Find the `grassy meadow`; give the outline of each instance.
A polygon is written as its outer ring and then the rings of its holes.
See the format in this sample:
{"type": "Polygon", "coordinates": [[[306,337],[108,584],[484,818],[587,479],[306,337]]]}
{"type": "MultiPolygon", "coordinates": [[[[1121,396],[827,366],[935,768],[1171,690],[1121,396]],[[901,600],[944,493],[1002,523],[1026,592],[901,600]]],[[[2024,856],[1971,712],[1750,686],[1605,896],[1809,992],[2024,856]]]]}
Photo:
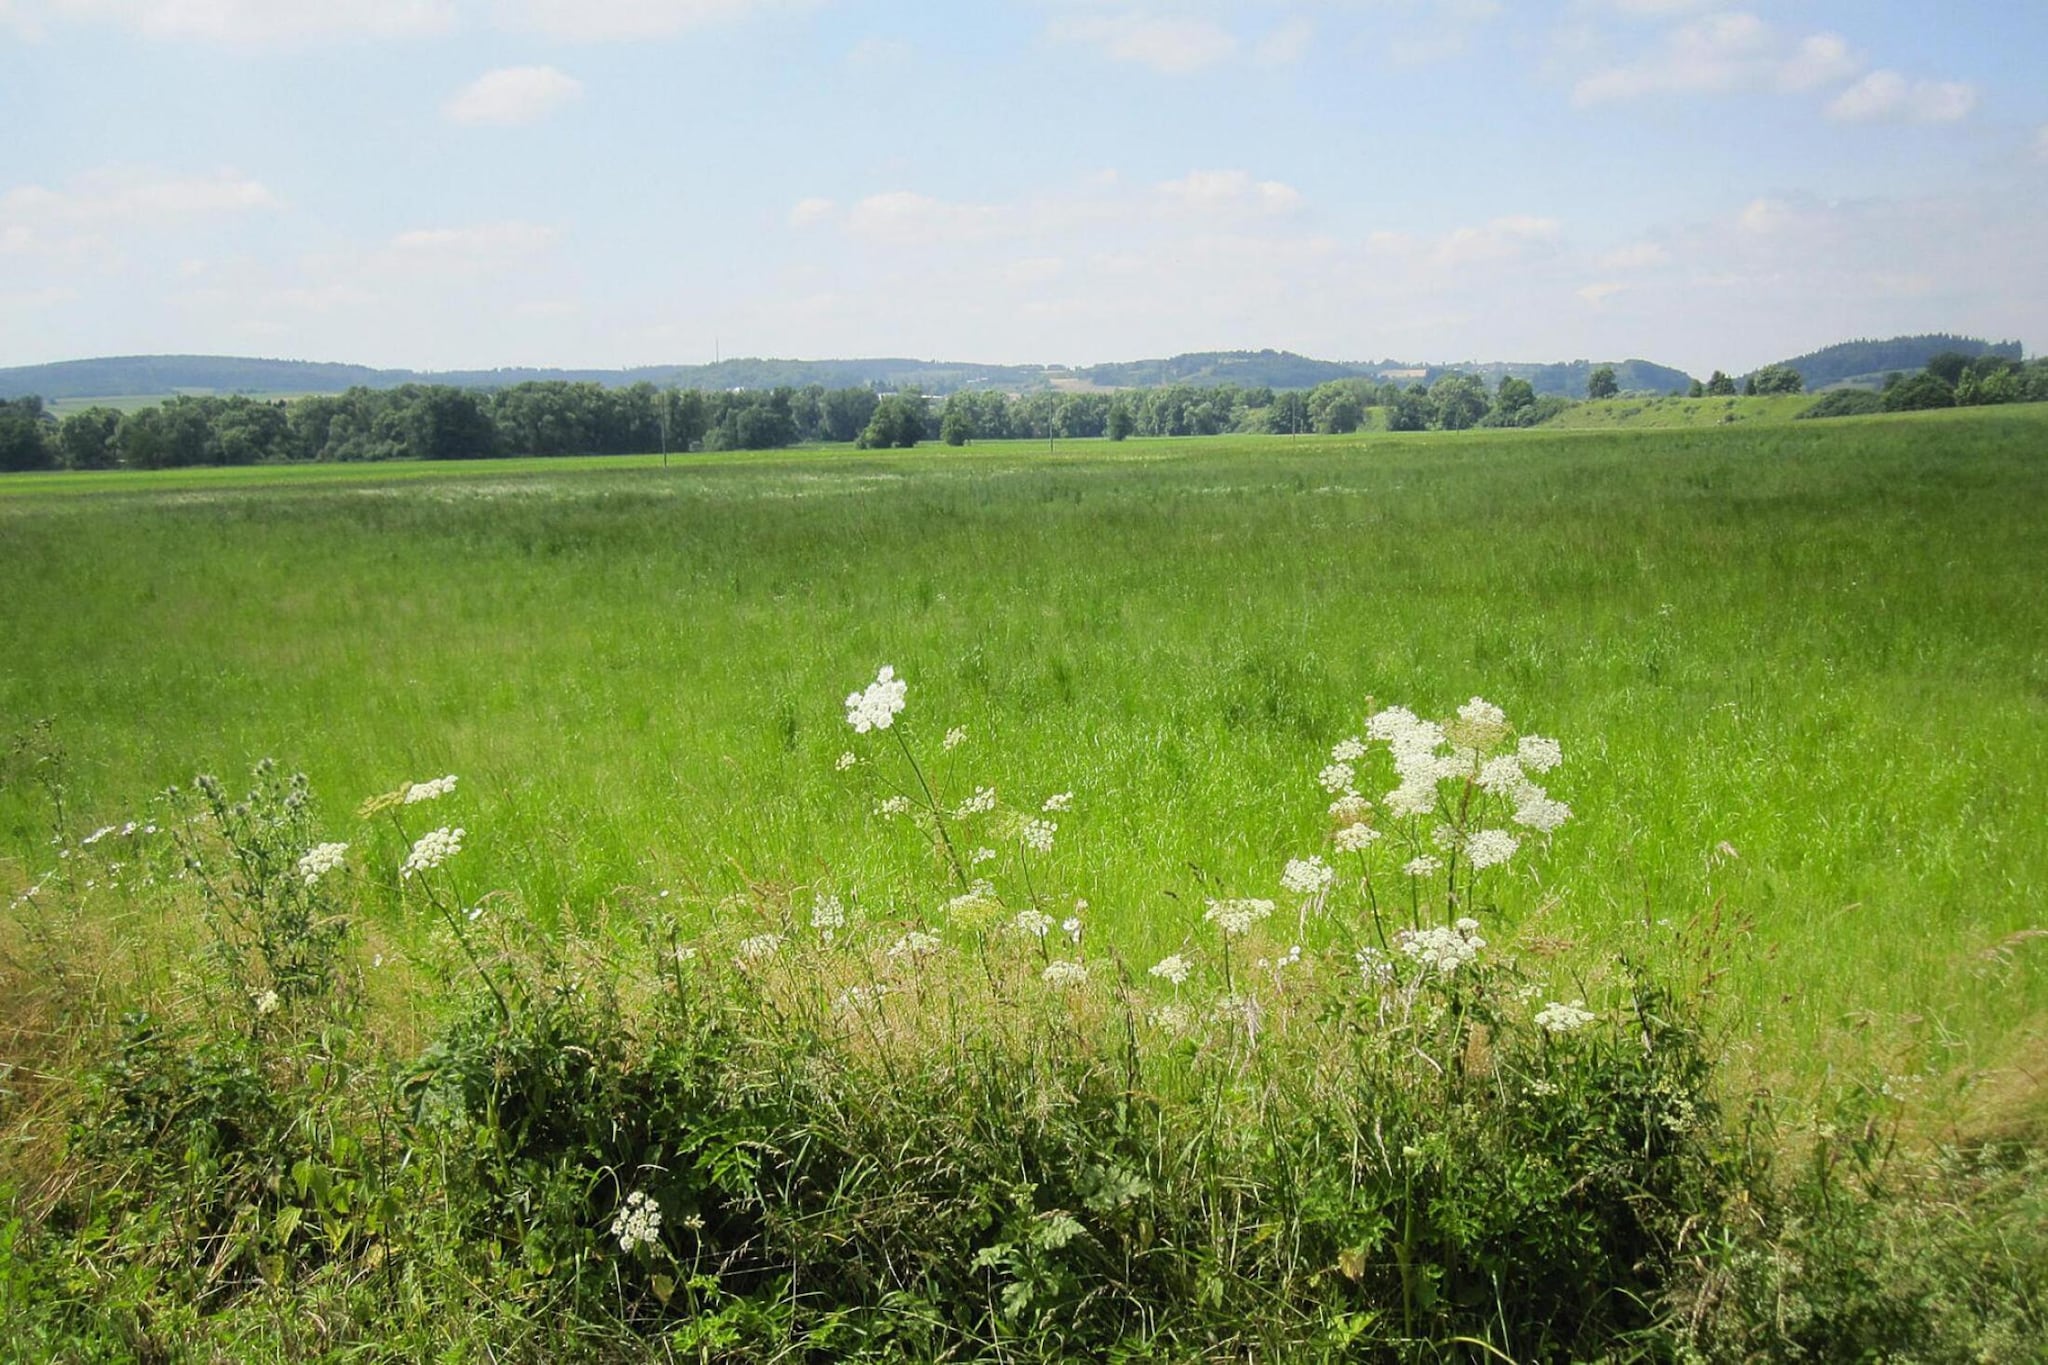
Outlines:
{"type": "MultiPolygon", "coordinates": [[[[17,723],[47,716],[69,757],[74,824],[118,822],[200,768],[232,775],[266,754],[308,773],[338,830],[361,798],[426,774],[460,773],[472,885],[507,890],[541,917],[576,916],[625,886],[669,891],[703,905],[757,882],[832,888],[886,908],[918,870],[899,841],[877,837],[872,794],[832,762],[849,744],[839,699],[888,662],[909,680],[912,734],[967,727],[951,775],[1024,798],[1075,791],[1061,855],[1102,921],[1134,954],[1169,950],[1189,933],[1204,894],[1268,895],[1284,859],[1314,848],[1324,799],[1309,775],[1377,702],[1437,715],[1476,693],[1567,748],[1556,791],[1579,815],[1557,838],[1541,899],[1558,932],[1604,940],[1656,933],[1717,907],[1738,926],[1722,988],[1768,1073],[1828,1066],[1843,1038],[1924,1043],[1905,1066],[1995,1066],[2041,1026],[2048,988],[2039,948],[1999,954],[2002,941],[2041,922],[2036,888],[2048,882],[2048,595],[2041,594],[2048,412],[2023,409],[1738,432],[1235,439],[931,451],[422,466],[34,476],[0,486],[10,588],[0,628],[0,701],[17,723]]],[[[34,869],[49,833],[39,794],[14,784],[3,811],[16,877],[34,869]]]]}
{"type": "Polygon", "coordinates": [[[2048,956],[2038,888],[2048,883],[2048,407],[1694,428],[1025,444],[942,449],[27,476],[0,481],[0,705],[19,738],[0,758],[0,1303],[24,1360],[768,1360],[2032,1361],[2048,1316],[2048,1164],[2041,1156],[2048,956]],[[1384,706],[1445,718],[1478,696],[1564,752],[1543,783],[1572,818],[1480,878],[1481,760],[1516,740],[1475,706],[1439,741],[1477,748],[1405,827],[1369,754],[1359,785],[1388,839],[1336,815],[1318,772],[1384,706]],[[905,743],[949,811],[991,786],[1007,812],[953,818],[959,862],[882,813],[905,743]],[[1398,868],[1445,820],[1448,892],[1404,914],[1346,861],[1398,868]],[[887,664],[908,684],[893,728],[854,735],[848,707],[887,664]],[[263,757],[311,776],[310,804],[280,775],[244,778],[263,757]]]}

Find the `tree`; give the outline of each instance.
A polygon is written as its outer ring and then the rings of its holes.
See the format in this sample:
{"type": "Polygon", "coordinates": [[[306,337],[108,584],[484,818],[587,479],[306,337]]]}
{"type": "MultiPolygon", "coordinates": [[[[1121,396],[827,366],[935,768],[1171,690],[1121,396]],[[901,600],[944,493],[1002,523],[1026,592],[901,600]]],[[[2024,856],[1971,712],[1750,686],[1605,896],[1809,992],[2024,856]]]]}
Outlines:
{"type": "Polygon", "coordinates": [[[1588,398],[1594,400],[1613,398],[1620,392],[1614,366],[1600,366],[1592,371],[1588,381],[1588,398]]]}
{"type": "Polygon", "coordinates": [[[1697,379],[1693,379],[1689,387],[1687,397],[1698,400],[1706,395],[1705,386],[1697,379]]]}
{"type": "Polygon", "coordinates": [[[1712,374],[1706,386],[1706,395],[1710,397],[1731,397],[1736,395],[1736,387],[1732,377],[1717,369],[1712,374]]]}
{"type": "Polygon", "coordinates": [[[87,470],[112,468],[118,464],[118,448],[116,438],[121,418],[120,411],[109,407],[96,406],[72,414],[62,420],[58,430],[58,445],[63,463],[67,468],[87,470]]]}
{"type": "Polygon", "coordinates": [[[1397,392],[1385,406],[1387,429],[1392,432],[1426,430],[1433,414],[1433,405],[1426,387],[1418,385],[1414,388],[1397,392]]]}
{"type": "Polygon", "coordinates": [[[17,471],[47,468],[54,463],[52,447],[45,430],[47,424],[41,397],[30,396],[12,400],[0,400],[0,471],[17,471]]]}
{"type": "Polygon", "coordinates": [[[927,434],[928,406],[923,396],[913,391],[889,396],[880,400],[858,443],[863,448],[908,448],[917,445],[927,434]]]}
{"type": "Polygon", "coordinates": [[[940,423],[940,438],[947,446],[961,447],[974,437],[975,429],[965,394],[956,393],[949,398],[944,407],[940,423]]]}
{"type": "Polygon", "coordinates": [[[822,401],[822,424],[825,439],[837,442],[853,442],[859,439],[875,413],[879,400],[872,390],[864,388],[846,388],[827,392],[822,401]]]}
{"type": "Polygon", "coordinates": [[[1532,424],[1536,408],[1536,397],[1533,386],[1529,381],[1505,374],[1501,379],[1494,401],[1493,407],[1487,418],[1488,424],[1499,427],[1524,427],[1532,424]]]}
{"type": "Polygon", "coordinates": [[[1883,395],[1884,409],[1889,412],[1908,411],[1955,407],[1955,394],[1951,386],[1930,370],[1913,376],[1886,390],[1883,395]]]}
{"type": "Polygon", "coordinates": [[[1465,430],[1476,426],[1489,410],[1490,402],[1482,380],[1476,375],[1465,373],[1446,375],[1435,385],[1432,392],[1435,410],[1435,424],[1444,430],[1465,430]]]}
{"type": "Polygon", "coordinates": [[[1805,386],[1803,377],[1798,370],[1787,364],[1772,364],[1759,369],[1750,377],[1749,392],[1755,395],[1766,396],[1795,395],[1804,392],[1805,386]]]}
{"type": "Polygon", "coordinates": [[[1106,423],[1106,435],[1110,441],[1119,442],[1129,437],[1136,429],[1136,419],[1127,400],[1119,394],[1111,403],[1106,423]]]}

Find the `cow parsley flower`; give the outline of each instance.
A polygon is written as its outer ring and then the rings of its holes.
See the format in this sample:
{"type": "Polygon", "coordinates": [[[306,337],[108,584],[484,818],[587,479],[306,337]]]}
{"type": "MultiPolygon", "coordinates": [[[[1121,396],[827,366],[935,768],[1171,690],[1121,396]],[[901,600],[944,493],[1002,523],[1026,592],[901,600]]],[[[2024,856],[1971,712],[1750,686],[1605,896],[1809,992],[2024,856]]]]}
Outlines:
{"type": "Polygon", "coordinates": [[[662,1212],[657,1202],[644,1192],[636,1191],[629,1196],[625,1204],[617,1213],[611,1227],[611,1235],[617,1238],[622,1252],[630,1254],[642,1247],[651,1247],[658,1244],[662,1218],[662,1212]]]}
{"type": "Polygon", "coordinates": [[[1020,833],[1020,837],[1025,846],[1038,853],[1045,854],[1052,850],[1057,827],[1056,823],[1046,819],[1032,819],[1024,824],[1020,833]]]}
{"type": "Polygon", "coordinates": [[[1369,986],[1378,987],[1389,983],[1394,977],[1393,965],[1384,952],[1377,948],[1367,946],[1358,950],[1354,956],[1363,982],[1369,986]]]}
{"type": "Polygon", "coordinates": [[[912,930],[901,936],[887,951],[889,958],[907,958],[916,959],[937,953],[943,946],[942,940],[933,934],[918,930],[912,930]]]}
{"type": "Polygon", "coordinates": [[[1443,866],[1442,861],[1433,855],[1424,854],[1411,860],[1403,866],[1402,871],[1410,877],[1419,878],[1431,876],[1440,871],[1443,866]]]}
{"type": "Polygon", "coordinates": [[[1078,916],[1070,916],[1061,923],[1061,930],[1067,934],[1071,941],[1078,945],[1084,931],[1084,926],[1078,916]]]}
{"type": "Polygon", "coordinates": [[[1381,837],[1381,832],[1362,822],[1341,827],[1333,836],[1333,844],[1339,852],[1363,852],[1381,837]]]}
{"type": "Polygon", "coordinates": [[[1161,959],[1149,969],[1149,974],[1164,980],[1177,987],[1185,983],[1191,972],[1190,965],[1182,955],[1174,954],[1161,959]]]}
{"type": "Polygon", "coordinates": [[[1516,755],[1523,767],[1529,771],[1540,773],[1546,772],[1558,766],[1563,758],[1561,746],[1557,740],[1535,735],[1527,735],[1520,738],[1517,746],[1516,755]]]}
{"type": "Polygon", "coordinates": [[[1580,999],[1569,1003],[1551,1002],[1533,1016],[1533,1021],[1536,1026],[1552,1036],[1563,1036],[1577,1032],[1597,1017],[1595,1013],[1583,1009],[1584,1001],[1580,999]]]}
{"type": "Polygon", "coordinates": [[[403,804],[410,805],[435,799],[453,792],[458,782],[458,777],[452,773],[439,778],[408,784],[403,799],[403,804]]]}
{"type": "Polygon", "coordinates": [[[1539,834],[1549,834],[1572,817],[1572,808],[1561,801],[1553,801],[1539,790],[1523,793],[1521,804],[1515,807],[1515,823],[1534,830],[1539,834]]]}
{"type": "Polygon", "coordinates": [[[1042,805],[1042,811],[1046,813],[1054,813],[1063,812],[1070,808],[1074,794],[1071,790],[1049,796],[1042,805]]]}
{"type": "Polygon", "coordinates": [[[1331,749],[1331,760],[1336,763],[1353,763],[1363,758],[1367,752],[1366,746],[1359,738],[1351,737],[1341,741],[1331,749]]]}
{"type": "Polygon", "coordinates": [[[1084,985],[1089,977],[1088,967],[1078,961],[1063,959],[1048,963],[1041,973],[1041,979],[1048,985],[1058,989],[1068,989],[1084,985]]]}
{"type": "Polygon", "coordinates": [[[1397,706],[1384,709],[1367,720],[1366,735],[1375,740],[1392,743],[1396,739],[1409,733],[1419,722],[1414,713],[1406,708],[1397,706]]]}
{"type": "Polygon", "coordinates": [[[972,850],[968,860],[970,866],[977,867],[986,862],[995,859],[997,855],[994,849],[986,847],[980,847],[972,850]]]}
{"type": "Polygon", "coordinates": [[[1484,762],[1477,775],[1477,786],[1490,794],[1498,796],[1509,796],[1515,794],[1525,785],[1527,780],[1517,757],[1513,755],[1501,755],[1484,762]]]}
{"type": "Polygon", "coordinates": [[[1412,817],[1431,813],[1438,803],[1434,777],[1421,781],[1405,781],[1382,798],[1383,804],[1389,813],[1397,817],[1412,817]]]}
{"type": "Polygon", "coordinates": [[[1431,968],[1446,976],[1454,974],[1459,968],[1476,960],[1486,941],[1474,932],[1461,927],[1402,930],[1397,937],[1398,950],[1425,968],[1431,968]]]}
{"type": "Polygon", "coordinates": [[[317,845],[299,858],[296,867],[305,885],[311,887],[327,874],[343,865],[345,855],[349,845],[344,842],[326,842],[317,845]]]}
{"type": "Polygon", "coordinates": [[[857,765],[859,760],[856,754],[851,751],[846,751],[839,756],[834,765],[836,771],[843,772],[857,765]]]}
{"type": "Polygon", "coordinates": [[[1334,795],[1346,793],[1354,788],[1356,781],[1356,771],[1350,763],[1334,762],[1321,769],[1317,775],[1317,780],[1325,791],[1334,795]]]}
{"type": "Polygon", "coordinates": [[[416,841],[401,868],[401,876],[407,879],[419,873],[439,868],[449,859],[460,852],[466,831],[461,828],[444,827],[424,834],[416,841]]]}
{"type": "Polygon", "coordinates": [[[846,920],[846,912],[842,901],[835,894],[818,897],[813,907],[810,922],[813,929],[820,933],[823,942],[830,944],[838,930],[844,927],[846,920]]]}
{"type": "Polygon", "coordinates": [[[898,794],[884,798],[876,807],[877,814],[886,819],[908,814],[913,807],[909,797],[898,794]]]}
{"type": "Polygon", "coordinates": [[[1018,912],[1011,924],[1013,931],[1037,939],[1044,939],[1053,927],[1054,923],[1050,916],[1034,909],[1026,909],[1018,912]]]}
{"type": "Polygon", "coordinates": [[[1281,888],[1291,893],[1306,896],[1318,895],[1327,890],[1333,882],[1335,873],[1318,855],[1303,859],[1289,860],[1280,877],[1281,888]]]}
{"type": "Polygon", "coordinates": [[[1329,805],[1328,811],[1333,818],[1344,823],[1355,823],[1364,819],[1372,808],[1372,803],[1355,792],[1347,792],[1329,805]]]}
{"type": "Polygon", "coordinates": [[[1471,834],[1465,845],[1466,856],[1472,868],[1479,870],[1507,862],[1515,854],[1520,842],[1507,831],[1495,829],[1483,829],[1471,834]]]}
{"type": "Polygon", "coordinates": [[[948,914],[968,914],[998,903],[993,883],[985,879],[975,879],[962,894],[951,898],[946,904],[945,909],[948,914]]]}
{"type": "Polygon", "coordinates": [[[1216,924],[1227,937],[1241,936],[1272,914],[1275,908],[1274,901],[1259,899],[1234,899],[1207,901],[1204,920],[1216,924]]]}
{"type": "Polygon", "coordinates": [[[893,724],[894,718],[904,710],[907,684],[896,677],[892,666],[883,666],[878,672],[876,680],[864,690],[850,694],[846,701],[847,721],[857,733],[889,729],[893,724]]]}
{"type": "Polygon", "coordinates": [[[767,932],[742,939],[735,947],[735,959],[743,967],[764,960],[776,954],[782,945],[783,939],[781,933],[767,932]]]}
{"type": "Polygon", "coordinates": [[[948,752],[967,741],[968,733],[965,727],[955,726],[947,730],[942,741],[942,748],[948,752]]]}
{"type": "Polygon", "coordinates": [[[1470,738],[1481,741],[1499,738],[1507,730],[1507,717],[1501,708],[1474,695],[1465,705],[1458,707],[1457,717],[1470,738]]]}
{"type": "Polygon", "coordinates": [[[252,1001],[255,1012],[260,1016],[266,1016],[275,1013],[281,1006],[280,997],[275,989],[266,989],[252,995],[252,1001]]]}
{"type": "Polygon", "coordinates": [[[971,795],[957,809],[955,818],[963,818],[992,811],[996,808],[998,800],[994,787],[977,787],[971,795]]]}

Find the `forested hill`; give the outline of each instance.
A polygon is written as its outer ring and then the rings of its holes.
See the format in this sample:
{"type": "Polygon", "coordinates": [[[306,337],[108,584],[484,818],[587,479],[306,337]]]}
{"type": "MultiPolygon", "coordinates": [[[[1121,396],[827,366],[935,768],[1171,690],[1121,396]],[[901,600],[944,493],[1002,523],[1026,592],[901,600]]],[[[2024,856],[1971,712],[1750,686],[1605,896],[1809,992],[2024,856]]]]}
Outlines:
{"type": "Polygon", "coordinates": [[[1974,358],[1989,354],[2021,361],[2024,357],[2021,341],[1994,342],[1959,335],[1935,333],[1876,340],[1862,339],[1841,343],[1781,362],[1800,373],[1809,392],[1852,381],[1876,388],[1888,373],[1912,374],[1924,368],[1931,358],[1947,352],[1974,358]]]}

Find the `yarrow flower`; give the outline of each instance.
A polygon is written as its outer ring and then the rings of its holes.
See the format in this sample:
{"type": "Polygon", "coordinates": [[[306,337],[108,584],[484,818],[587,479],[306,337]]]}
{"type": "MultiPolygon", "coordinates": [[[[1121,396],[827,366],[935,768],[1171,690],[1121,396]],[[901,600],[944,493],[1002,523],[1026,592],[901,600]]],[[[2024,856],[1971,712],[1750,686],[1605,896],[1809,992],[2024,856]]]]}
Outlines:
{"type": "Polygon", "coordinates": [[[1362,823],[1348,825],[1338,830],[1333,837],[1334,846],[1341,852],[1362,852],[1381,837],[1380,831],[1362,823]]]}
{"type": "Polygon", "coordinates": [[[773,931],[743,938],[735,947],[735,959],[743,967],[773,956],[779,949],[783,941],[782,935],[773,931]]]}
{"type": "Polygon", "coordinates": [[[1049,796],[1042,805],[1042,811],[1049,813],[1056,813],[1065,811],[1070,807],[1074,794],[1071,790],[1049,796]]]}
{"type": "Polygon", "coordinates": [[[1084,932],[1084,926],[1078,916],[1070,916],[1062,922],[1060,927],[1074,943],[1078,944],[1084,932]]]}
{"type": "Polygon", "coordinates": [[[1507,862],[1514,855],[1520,842],[1507,831],[1495,829],[1482,829],[1472,834],[1466,842],[1465,852],[1472,869],[1479,870],[1507,862]]]}
{"type": "Polygon", "coordinates": [[[349,845],[344,842],[325,842],[315,846],[297,860],[296,868],[306,886],[313,886],[328,873],[343,865],[345,855],[349,845]]]}
{"type": "Polygon", "coordinates": [[[1408,817],[1424,815],[1434,810],[1437,804],[1437,794],[1434,777],[1420,781],[1404,781],[1381,799],[1390,814],[1399,817],[1408,817]]]}
{"type": "Polygon", "coordinates": [[[1368,946],[1358,950],[1355,956],[1363,982],[1370,986],[1380,986],[1392,981],[1394,974],[1392,963],[1380,949],[1368,946]]]}
{"type": "Polygon", "coordinates": [[[1481,767],[1477,776],[1477,785],[1491,795],[1508,796],[1517,793],[1527,782],[1518,758],[1513,755],[1501,755],[1486,761],[1481,767]]]}
{"type": "Polygon", "coordinates": [[[1275,908],[1274,901],[1259,899],[1234,899],[1221,901],[1209,900],[1204,913],[1204,920],[1216,924],[1227,937],[1240,936],[1248,932],[1259,922],[1271,916],[1275,908]]]}
{"type": "Polygon", "coordinates": [[[401,876],[407,879],[419,873],[439,868],[449,859],[460,852],[466,831],[459,827],[453,828],[444,827],[424,834],[415,843],[401,868],[401,876]]]}
{"type": "Polygon", "coordinates": [[[972,913],[985,906],[995,904],[997,899],[993,883],[985,879],[975,879],[965,892],[948,900],[945,907],[948,914],[972,913]]]}
{"type": "Polygon", "coordinates": [[[883,666],[878,672],[876,680],[864,690],[850,694],[846,700],[847,720],[857,734],[892,727],[895,716],[904,711],[907,684],[896,677],[892,666],[883,666]]]}
{"type": "Polygon", "coordinates": [[[1183,984],[1189,977],[1191,970],[1190,965],[1184,957],[1178,954],[1173,954],[1162,959],[1149,969],[1149,974],[1164,980],[1177,987],[1183,984]]]}
{"type": "Polygon", "coordinates": [[[658,1243],[662,1218],[662,1212],[657,1202],[644,1192],[636,1191],[629,1196],[625,1204],[617,1213],[611,1227],[611,1235],[617,1238],[622,1252],[630,1254],[642,1247],[652,1247],[658,1243]]]}
{"type": "Polygon", "coordinates": [[[1452,975],[1462,966],[1474,961],[1487,942],[1476,933],[1476,922],[1461,920],[1455,927],[1402,930],[1397,937],[1397,943],[1402,953],[1426,968],[1433,968],[1446,977],[1452,975]]]}
{"type": "Polygon", "coordinates": [[[1034,819],[1025,823],[1021,830],[1020,837],[1025,846],[1041,854],[1049,853],[1052,849],[1057,828],[1057,823],[1044,819],[1034,819]]]}
{"type": "Polygon", "coordinates": [[[436,779],[408,784],[403,799],[403,804],[410,805],[436,799],[454,791],[459,778],[452,773],[436,779]]]}
{"type": "Polygon", "coordinates": [[[1289,860],[1280,877],[1281,888],[1291,893],[1306,896],[1314,896],[1326,891],[1333,882],[1335,873],[1318,855],[1303,859],[1289,860]]]}
{"type": "Polygon", "coordinates": [[[1458,708],[1457,717],[1467,738],[1475,742],[1488,742],[1500,738],[1507,730],[1507,717],[1501,708],[1474,695],[1465,705],[1458,708]]]}
{"type": "Polygon", "coordinates": [[[948,752],[966,741],[968,735],[965,727],[956,726],[948,729],[943,738],[942,748],[948,752]]]}
{"type": "Polygon", "coordinates": [[[1058,989],[1068,989],[1085,984],[1089,977],[1088,969],[1082,962],[1063,959],[1050,962],[1041,973],[1041,979],[1048,985],[1058,989]]]}
{"type": "Polygon", "coordinates": [[[1569,1004],[1551,1002],[1533,1016],[1533,1021],[1536,1026],[1552,1036],[1564,1036],[1578,1031],[1597,1017],[1595,1013],[1583,1009],[1584,1000],[1575,1000],[1569,1004]]]}

